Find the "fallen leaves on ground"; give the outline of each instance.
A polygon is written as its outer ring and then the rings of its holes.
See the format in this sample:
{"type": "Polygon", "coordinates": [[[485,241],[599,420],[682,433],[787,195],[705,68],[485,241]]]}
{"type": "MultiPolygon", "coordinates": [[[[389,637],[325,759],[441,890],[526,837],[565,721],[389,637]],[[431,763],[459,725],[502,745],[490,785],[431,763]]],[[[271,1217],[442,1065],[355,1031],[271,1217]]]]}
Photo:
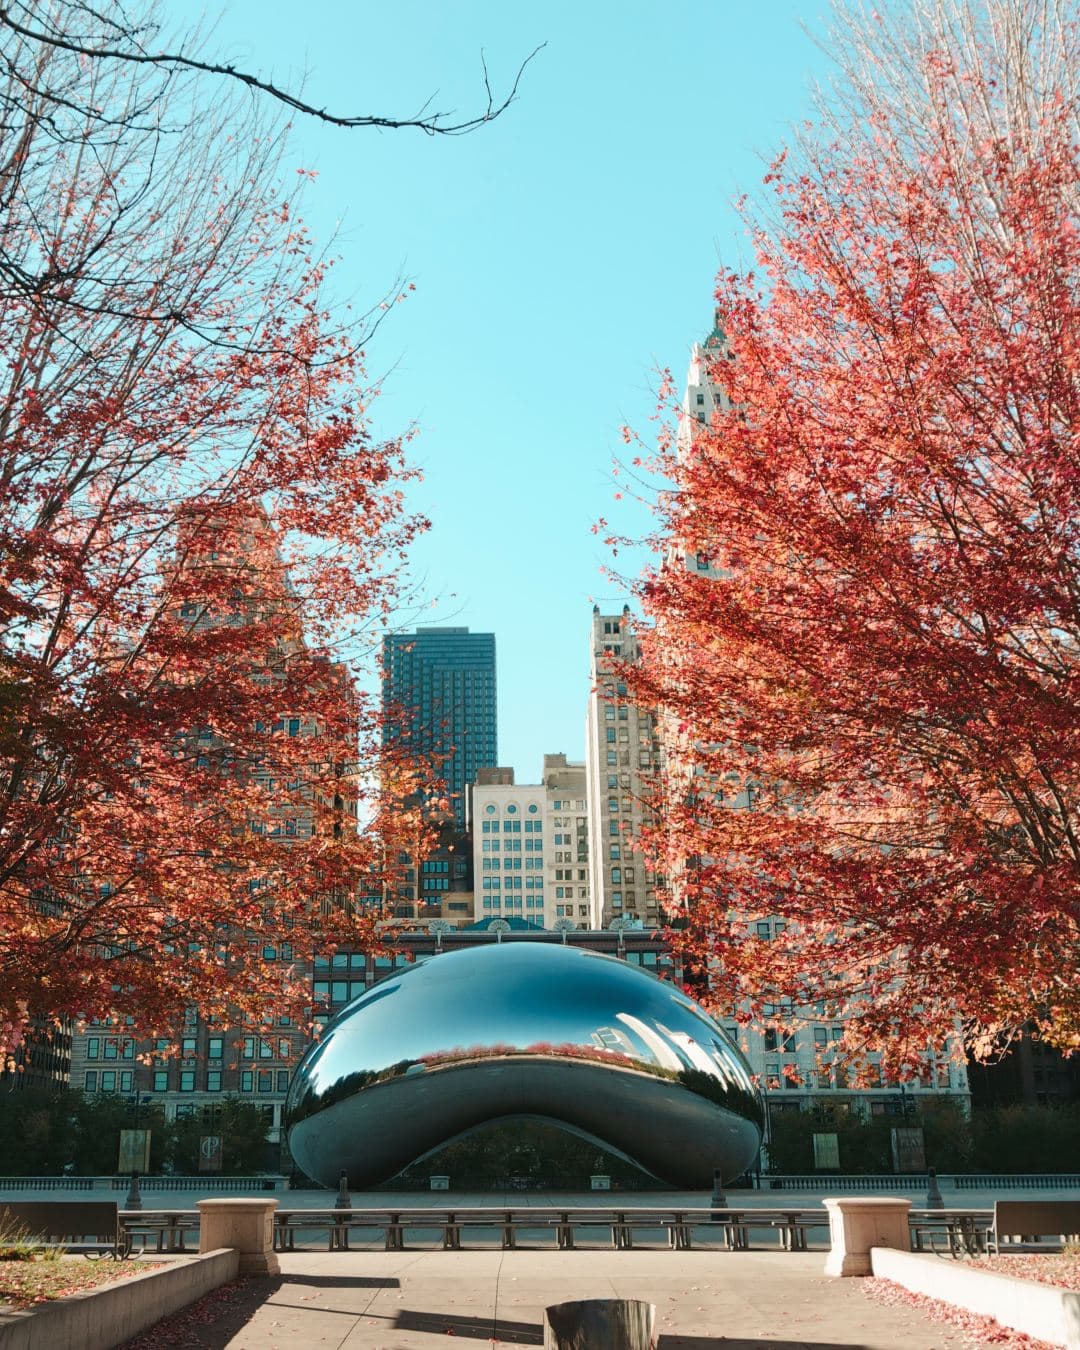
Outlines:
{"type": "Polygon", "coordinates": [[[110,1260],[91,1261],[79,1256],[61,1256],[54,1259],[36,1259],[32,1261],[0,1261],[0,1302],[20,1308],[55,1300],[127,1277],[144,1273],[162,1264],[142,1261],[117,1262],[110,1260]]]}
{"type": "Polygon", "coordinates": [[[993,1318],[976,1314],[952,1304],[910,1291],[891,1281],[876,1277],[863,1279],[860,1283],[864,1292],[877,1301],[892,1306],[904,1306],[920,1312],[937,1322],[948,1324],[959,1330],[970,1345],[978,1347],[992,1346],[997,1350],[1059,1350],[1055,1345],[1003,1326],[993,1318]]]}
{"type": "Polygon", "coordinates": [[[240,1280],[219,1287],[194,1304],[154,1325],[144,1334],[126,1343],[120,1350],[157,1350],[161,1347],[178,1347],[201,1344],[200,1334],[209,1324],[217,1322],[235,1310],[245,1296],[250,1296],[250,1283],[240,1280]]]}
{"type": "Polygon", "coordinates": [[[981,1257],[971,1263],[971,1269],[1034,1281],[1080,1292],[1080,1254],[1070,1253],[1001,1254],[981,1257]]]}

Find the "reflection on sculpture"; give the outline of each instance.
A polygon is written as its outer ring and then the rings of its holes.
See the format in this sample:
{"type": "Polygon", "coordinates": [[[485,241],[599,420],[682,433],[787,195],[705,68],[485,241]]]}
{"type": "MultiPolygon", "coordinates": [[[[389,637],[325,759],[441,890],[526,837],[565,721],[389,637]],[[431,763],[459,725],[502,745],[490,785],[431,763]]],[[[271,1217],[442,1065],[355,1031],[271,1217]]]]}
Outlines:
{"type": "Polygon", "coordinates": [[[728,1180],[752,1164],[759,1147],[761,1106],[746,1063],[715,1022],[678,988],[620,960],[566,945],[523,940],[442,953],[382,981],[344,1009],[299,1064],[285,1108],[291,1154],[305,1174],[332,1186],[344,1170],[354,1188],[377,1183],[447,1143],[499,1118],[532,1117],[558,1124],[622,1155],[674,1187],[699,1189],[711,1185],[715,1168],[728,1180]]]}

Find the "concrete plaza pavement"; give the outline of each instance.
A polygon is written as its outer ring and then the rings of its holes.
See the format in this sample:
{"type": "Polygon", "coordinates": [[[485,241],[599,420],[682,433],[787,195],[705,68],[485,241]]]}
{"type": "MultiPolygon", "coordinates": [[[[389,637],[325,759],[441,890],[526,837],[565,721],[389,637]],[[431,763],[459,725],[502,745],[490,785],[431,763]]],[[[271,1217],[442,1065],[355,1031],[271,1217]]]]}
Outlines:
{"type": "Polygon", "coordinates": [[[659,1350],[750,1350],[958,1350],[964,1343],[959,1332],[934,1322],[913,1308],[886,1306],[867,1296],[859,1279],[832,1279],[822,1275],[823,1253],[664,1251],[446,1251],[420,1250],[283,1253],[280,1277],[254,1279],[238,1285],[222,1308],[206,1318],[181,1320],[178,1339],[175,1324],[164,1324],[140,1339],[140,1346],[180,1346],[196,1350],[432,1350],[450,1343],[541,1347],[543,1307],[565,1300],[614,1297],[643,1299],[656,1304],[659,1350]]]}

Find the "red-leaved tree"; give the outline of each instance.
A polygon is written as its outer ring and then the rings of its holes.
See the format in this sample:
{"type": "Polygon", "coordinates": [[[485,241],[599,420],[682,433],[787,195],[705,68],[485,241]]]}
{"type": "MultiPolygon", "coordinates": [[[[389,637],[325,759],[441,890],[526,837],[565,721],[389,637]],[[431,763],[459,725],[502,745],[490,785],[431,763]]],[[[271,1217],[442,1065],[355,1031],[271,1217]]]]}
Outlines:
{"type": "MultiPolygon", "coordinates": [[[[0,127],[0,573],[0,1018],[9,1047],[30,1017],[133,1017],[138,1031],[167,1035],[185,1004],[222,1020],[303,1006],[284,965],[263,963],[263,946],[287,942],[298,959],[339,940],[370,941],[378,906],[358,903],[392,885],[403,839],[416,836],[410,808],[379,799],[379,717],[335,655],[363,653],[392,603],[403,551],[422,522],[406,515],[402,490],[410,474],[401,442],[372,439],[358,334],[337,324],[322,295],[327,267],[296,220],[292,189],[279,189],[281,139],[237,103],[207,99],[195,76],[8,41],[2,75],[7,116],[0,127]]],[[[84,29],[95,13],[75,6],[84,29]]]]}
{"type": "Polygon", "coordinates": [[[1046,1039],[1069,1051],[1080,1047],[1080,158],[1077,125],[1078,34],[1051,0],[928,3],[884,17],[847,16],[846,82],[823,127],[768,173],[776,211],[752,221],[759,274],[723,273],[716,294],[728,345],[714,354],[710,376],[723,395],[709,425],[689,426],[662,449],[659,466],[673,485],[659,500],[661,563],[641,580],[641,596],[652,622],[636,692],[667,709],[670,745],[697,776],[670,772],[660,828],[650,842],[686,904],[681,942],[692,962],[709,966],[718,1003],[790,1001],[805,1013],[850,1016],[847,1040],[901,1069],[958,1031],[980,1052],[1032,1020],[1046,1039]],[[756,935],[755,918],[787,921],[768,941],[756,935]],[[683,565],[702,554],[710,569],[683,565]]]}

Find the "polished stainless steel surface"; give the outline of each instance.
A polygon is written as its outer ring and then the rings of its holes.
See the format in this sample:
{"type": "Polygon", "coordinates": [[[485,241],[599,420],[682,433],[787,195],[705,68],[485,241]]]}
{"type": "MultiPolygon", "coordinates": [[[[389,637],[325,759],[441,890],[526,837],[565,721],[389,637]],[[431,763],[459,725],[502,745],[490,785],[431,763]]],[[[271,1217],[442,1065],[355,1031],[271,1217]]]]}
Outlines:
{"type": "Polygon", "coordinates": [[[709,1187],[717,1167],[728,1180],[752,1164],[760,1143],[760,1104],[745,1061],[714,1021],[678,988],[618,959],[566,945],[516,940],[442,953],[380,982],[344,1009],[299,1064],[285,1107],[291,1154],[304,1173],[330,1186],[344,1170],[354,1188],[377,1183],[454,1139],[497,1119],[523,1117],[549,1120],[617,1152],[675,1188],[709,1187]]]}

